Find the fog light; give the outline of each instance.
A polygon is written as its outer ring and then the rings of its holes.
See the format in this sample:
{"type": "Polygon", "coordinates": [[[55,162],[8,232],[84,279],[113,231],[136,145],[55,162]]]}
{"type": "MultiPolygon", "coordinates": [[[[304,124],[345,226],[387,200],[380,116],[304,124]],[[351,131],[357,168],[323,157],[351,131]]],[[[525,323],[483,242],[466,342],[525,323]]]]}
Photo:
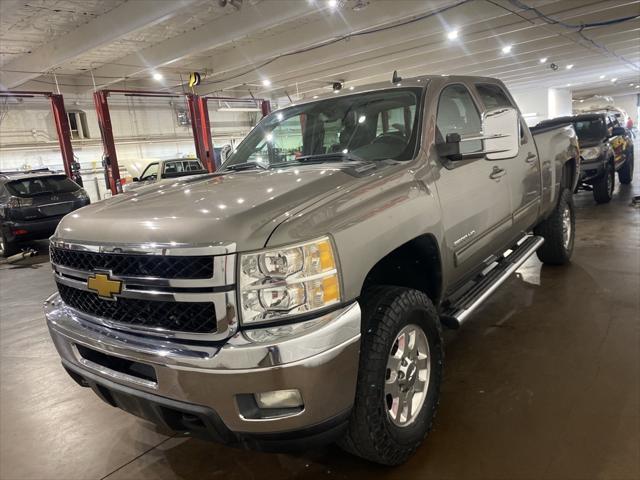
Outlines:
{"type": "Polygon", "coordinates": [[[302,407],[303,403],[301,395],[298,389],[292,389],[290,390],[280,390],[254,394],[256,402],[259,408],[267,409],[290,408],[302,407]]]}

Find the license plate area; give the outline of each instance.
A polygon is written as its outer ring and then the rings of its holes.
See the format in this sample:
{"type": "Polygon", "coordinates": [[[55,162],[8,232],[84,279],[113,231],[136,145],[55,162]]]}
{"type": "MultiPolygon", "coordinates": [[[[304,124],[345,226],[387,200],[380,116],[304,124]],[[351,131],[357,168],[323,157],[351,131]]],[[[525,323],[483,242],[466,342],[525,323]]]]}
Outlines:
{"type": "Polygon", "coordinates": [[[86,367],[116,379],[123,380],[150,388],[157,388],[157,376],[154,368],[150,365],[119,357],[106,354],[79,344],[74,345],[80,363],[86,367]]]}

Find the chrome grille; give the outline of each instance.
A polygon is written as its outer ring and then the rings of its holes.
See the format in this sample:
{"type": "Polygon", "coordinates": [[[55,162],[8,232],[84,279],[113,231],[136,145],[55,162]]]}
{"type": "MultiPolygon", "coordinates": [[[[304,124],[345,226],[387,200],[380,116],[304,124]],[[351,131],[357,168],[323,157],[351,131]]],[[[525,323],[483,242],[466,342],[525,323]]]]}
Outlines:
{"type": "Polygon", "coordinates": [[[51,239],[51,259],[60,298],[72,311],[76,318],[116,329],[140,334],[187,340],[221,340],[234,335],[238,328],[235,285],[235,255],[233,246],[218,245],[202,246],[149,245],[113,246],[70,243],[51,239]],[[97,273],[106,274],[110,280],[121,282],[121,289],[112,300],[98,297],[97,291],[89,288],[89,279],[95,279],[97,273]]]}
{"type": "Polygon", "coordinates": [[[179,332],[200,333],[211,333],[216,331],[216,314],[213,302],[187,302],[153,301],[124,298],[120,298],[116,301],[104,300],[91,292],[80,290],[57,282],[60,295],[65,304],[81,312],[113,321],[122,324],[149,329],[161,329],[179,332]]]}
{"type": "Polygon", "coordinates": [[[114,275],[127,276],[156,277],[170,279],[198,279],[211,278],[213,274],[213,256],[171,256],[149,255],[128,255],[116,253],[100,253],[62,249],[52,246],[50,250],[51,262],[57,265],[84,271],[102,270],[111,271],[114,275]]]}

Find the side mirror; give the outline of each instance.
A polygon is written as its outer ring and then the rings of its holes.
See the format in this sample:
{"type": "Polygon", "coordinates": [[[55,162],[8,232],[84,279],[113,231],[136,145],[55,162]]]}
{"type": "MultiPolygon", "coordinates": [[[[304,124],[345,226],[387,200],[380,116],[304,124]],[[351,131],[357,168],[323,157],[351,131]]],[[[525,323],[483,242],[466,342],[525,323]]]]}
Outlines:
{"type": "Polygon", "coordinates": [[[488,111],[484,114],[482,131],[477,134],[461,136],[457,133],[449,133],[446,137],[446,142],[437,144],[436,147],[439,155],[452,161],[465,160],[474,158],[485,157],[490,160],[496,160],[510,158],[516,156],[519,149],[520,127],[517,110],[511,108],[501,108],[488,111]],[[483,141],[483,149],[462,154],[460,146],[467,142],[478,142],[479,140],[483,141]]]}
{"type": "Polygon", "coordinates": [[[137,177],[133,177],[132,180],[134,182],[138,182],[139,180],[139,178],[137,177]]]}
{"type": "Polygon", "coordinates": [[[233,147],[229,144],[225,144],[222,148],[221,146],[220,155],[221,164],[222,163],[224,163],[233,151],[233,147]]]}
{"type": "Polygon", "coordinates": [[[612,129],[611,136],[622,136],[626,135],[626,129],[622,127],[613,127],[612,129]]]}
{"type": "Polygon", "coordinates": [[[518,154],[520,141],[520,126],[517,109],[511,108],[498,108],[486,112],[483,119],[484,149],[487,159],[492,160],[497,160],[510,158],[514,157],[518,154]]]}

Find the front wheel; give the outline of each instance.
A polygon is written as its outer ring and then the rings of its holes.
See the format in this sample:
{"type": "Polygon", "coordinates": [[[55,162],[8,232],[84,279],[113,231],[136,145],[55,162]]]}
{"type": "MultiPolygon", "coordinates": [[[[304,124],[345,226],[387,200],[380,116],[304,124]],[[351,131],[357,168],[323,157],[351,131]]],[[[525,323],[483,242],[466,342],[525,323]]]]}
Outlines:
{"type": "Polygon", "coordinates": [[[422,442],[431,428],[438,402],[444,355],[439,317],[431,301],[424,293],[406,288],[391,286],[377,286],[369,289],[362,298],[364,330],[355,401],[346,437],[339,443],[344,449],[358,456],[383,465],[397,465],[406,461],[422,442]]]}
{"type": "Polygon", "coordinates": [[[543,237],[545,241],[541,247],[537,250],[537,256],[544,263],[550,265],[562,265],[569,262],[574,248],[575,232],[575,216],[572,193],[567,189],[563,189],[556,207],[550,216],[534,228],[534,233],[543,237]]]}
{"type": "Polygon", "coordinates": [[[633,178],[634,166],[634,156],[633,149],[630,149],[627,153],[625,162],[618,172],[618,178],[621,184],[627,185],[631,183],[633,178]]]}
{"type": "Polygon", "coordinates": [[[9,257],[17,253],[18,253],[18,249],[15,243],[7,240],[4,232],[0,232],[0,257],[9,257]]]}
{"type": "Polygon", "coordinates": [[[608,165],[605,174],[593,184],[593,193],[595,201],[599,204],[608,203],[612,199],[615,183],[615,172],[612,165],[608,165]]]}

